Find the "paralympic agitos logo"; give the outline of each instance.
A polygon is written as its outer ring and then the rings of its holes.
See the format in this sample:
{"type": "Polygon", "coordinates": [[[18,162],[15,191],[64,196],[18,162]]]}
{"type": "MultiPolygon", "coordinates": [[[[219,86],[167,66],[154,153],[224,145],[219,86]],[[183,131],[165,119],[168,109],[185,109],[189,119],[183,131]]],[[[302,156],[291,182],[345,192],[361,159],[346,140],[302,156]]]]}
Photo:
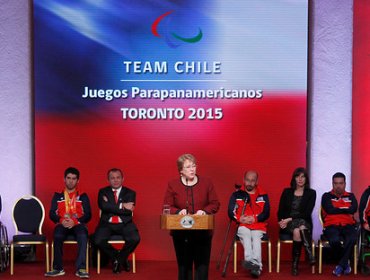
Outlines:
{"type": "Polygon", "coordinates": [[[161,15],[157,18],[155,20],[152,24],[151,29],[153,35],[157,37],[163,37],[169,47],[175,48],[181,45],[181,43],[196,43],[200,41],[202,39],[203,35],[202,31],[199,27],[198,29],[198,34],[192,37],[186,37],[176,33],[168,30],[169,28],[170,27],[166,26],[164,34],[159,34],[158,31],[158,27],[164,19],[175,11],[171,10],[161,15]]]}

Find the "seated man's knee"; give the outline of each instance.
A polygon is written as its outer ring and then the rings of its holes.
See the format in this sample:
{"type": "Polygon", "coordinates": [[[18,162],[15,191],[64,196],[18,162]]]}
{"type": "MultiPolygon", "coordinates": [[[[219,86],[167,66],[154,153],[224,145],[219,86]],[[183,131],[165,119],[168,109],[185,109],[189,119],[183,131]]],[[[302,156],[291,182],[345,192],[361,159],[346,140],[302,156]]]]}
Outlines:
{"type": "Polygon", "coordinates": [[[128,239],[125,241],[133,243],[134,244],[139,244],[139,243],[141,239],[139,234],[134,234],[136,235],[133,235],[128,239]]]}
{"type": "Polygon", "coordinates": [[[340,236],[330,236],[332,237],[328,237],[328,240],[331,246],[339,246],[341,245],[341,241],[339,237],[340,236]]]}
{"type": "Polygon", "coordinates": [[[88,238],[88,237],[87,233],[82,232],[77,234],[76,235],[76,240],[79,241],[87,242],[88,238]]]}
{"type": "Polygon", "coordinates": [[[356,234],[352,234],[354,235],[350,235],[346,238],[348,238],[348,242],[349,242],[354,245],[357,241],[357,237],[356,234]]]}
{"type": "Polygon", "coordinates": [[[54,243],[57,242],[63,242],[65,238],[65,237],[64,235],[59,233],[55,233],[54,236],[54,243]]]}
{"type": "Polygon", "coordinates": [[[139,235],[137,235],[134,239],[135,243],[138,244],[140,243],[141,239],[139,235]]]}
{"type": "Polygon", "coordinates": [[[65,237],[65,235],[64,228],[61,228],[61,225],[57,225],[54,230],[54,234],[53,235],[54,241],[63,241],[65,237]]]}

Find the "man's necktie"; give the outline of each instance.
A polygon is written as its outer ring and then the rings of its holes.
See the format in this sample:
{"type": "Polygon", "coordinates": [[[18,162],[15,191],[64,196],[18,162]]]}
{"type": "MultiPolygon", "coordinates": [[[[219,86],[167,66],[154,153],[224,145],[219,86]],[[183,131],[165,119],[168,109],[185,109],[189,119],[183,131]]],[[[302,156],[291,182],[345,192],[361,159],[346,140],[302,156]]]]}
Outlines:
{"type": "MultiPolygon", "coordinates": [[[[111,222],[115,224],[119,223],[119,217],[117,216],[112,216],[112,218],[111,222]]],[[[114,196],[115,202],[117,205],[118,199],[117,190],[112,191],[114,192],[114,196]]]]}

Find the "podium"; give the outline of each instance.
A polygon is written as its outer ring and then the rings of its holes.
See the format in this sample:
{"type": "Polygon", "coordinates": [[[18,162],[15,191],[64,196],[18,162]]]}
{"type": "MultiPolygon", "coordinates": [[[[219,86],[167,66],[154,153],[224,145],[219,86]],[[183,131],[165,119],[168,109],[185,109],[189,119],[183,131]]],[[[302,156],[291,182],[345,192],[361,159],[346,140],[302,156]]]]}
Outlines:
{"type": "Polygon", "coordinates": [[[161,229],[172,230],[210,230],[214,228],[214,215],[161,215],[161,229]]]}

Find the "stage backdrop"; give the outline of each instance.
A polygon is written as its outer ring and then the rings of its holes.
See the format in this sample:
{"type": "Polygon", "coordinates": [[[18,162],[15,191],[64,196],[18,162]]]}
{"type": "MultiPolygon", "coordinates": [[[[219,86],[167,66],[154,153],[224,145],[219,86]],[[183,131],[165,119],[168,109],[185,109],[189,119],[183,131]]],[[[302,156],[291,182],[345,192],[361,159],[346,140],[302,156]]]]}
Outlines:
{"type": "Polygon", "coordinates": [[[370,55],[369,51],[370,47],[370,38],[368,34],[370,33],[370,18],[368,17],[370,10],[370,2],[365,0],[354,1],[353,34],[353,88],[352,113],[353,117],[352,122],[352,189],[359,201],[363,192],[370,184],[370,146],[369,144],[370,134],[370,55]]]}
{"type": "MultiPolygon", "coordinates": [[[[227,203],[236,183],[241,183],[243,174],[248,169],[256,169],[260,176],[260,185],[269,192],[272,206],[269,229],[273,240],[277,237],[276,213],[281,190],[289,184],[293,169],[306,164],[307,33],[308,1],[269,0],[227,1],[221,0],[155,1],[60,1],[34,0],[35,163],[35,193],[44,203],[48,212],[53,192],[63,190],[63,172],[67,166],[76,166],[81,172],[79,191],[88,193],[93,207],[93,217],[88,229],[93,232],[98,221],[97,193],[99,188],[107,185],[106,172],[113,167],[123,168],[125,176],[124,184],[137,191],[137,205],[134,218],[143,239],[137,250],[137,258],[148,260],[171,260],[175,258],[169,233],[159,229],[159,217],[168,180],[178,177],[176,160],[182,153],[193,153],[198,160],[198,175],[212,178],[221,203],[221,209],[217,215],[212,256],[218,255],[227,225],[227,203]]],[[[52,223],[47,219],[44,228],[51,238],[52,223]]]]}

